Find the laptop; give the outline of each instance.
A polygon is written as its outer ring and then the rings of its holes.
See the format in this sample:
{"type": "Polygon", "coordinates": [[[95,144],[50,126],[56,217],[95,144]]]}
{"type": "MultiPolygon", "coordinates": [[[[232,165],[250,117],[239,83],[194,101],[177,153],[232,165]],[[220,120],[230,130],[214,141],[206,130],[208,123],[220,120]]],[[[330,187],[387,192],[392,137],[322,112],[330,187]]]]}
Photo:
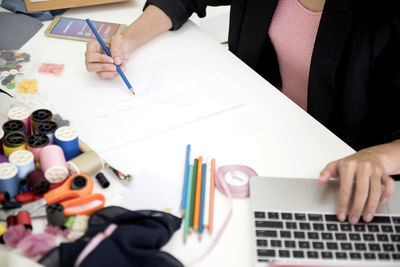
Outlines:
{"type": "Polygon", "coordinates": [[[267,177],[256,176],[250,179],[250,197],[252,217],[252,235],[254,236],[253,249],[255,266],[268,266],[271,262],[284,263],[319,265],[350,266],[400,266],[400,183],[396,183],[395,194],[384,204],[380,204],[372,222],[368,223],[361,222],[355,225],[351,225],[347,222],[341,223],[336,219],[336,211],[340,182],[333,180],[324,185],[318,185],[315,179],[306,179],[267,177]]]}

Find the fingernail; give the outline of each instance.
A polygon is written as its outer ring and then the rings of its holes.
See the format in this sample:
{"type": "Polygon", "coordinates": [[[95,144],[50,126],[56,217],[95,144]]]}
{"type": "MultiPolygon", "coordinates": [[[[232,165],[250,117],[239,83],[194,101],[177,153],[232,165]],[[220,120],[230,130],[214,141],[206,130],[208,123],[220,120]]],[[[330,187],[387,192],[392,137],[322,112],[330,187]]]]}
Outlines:
{"type": "Polygon", "coordinates": [[[121,64],[121,59],[119,57],[115,57],[114,60],[116,65],[117,63],[117,65],[121,64]]]}
{"type": "Polygon", "coordinates": [[[344,221],[346,218],[346,214],[343,212],[342,212],[338,214],[338,217],[339,221],[344,221]]]}
{"type": "Polygon", "coordinates": [[[350,224],[355,224],[359,221],[359,217],[357,216],[350,216],[349,220],[350,224]]]}
{"type": "Polygon", "coordinates": [[[366,222],[370,222],[371,221],[373,217],[372,214],[368,213],[369,214],[364,215],[364,219],[366,222]]]}

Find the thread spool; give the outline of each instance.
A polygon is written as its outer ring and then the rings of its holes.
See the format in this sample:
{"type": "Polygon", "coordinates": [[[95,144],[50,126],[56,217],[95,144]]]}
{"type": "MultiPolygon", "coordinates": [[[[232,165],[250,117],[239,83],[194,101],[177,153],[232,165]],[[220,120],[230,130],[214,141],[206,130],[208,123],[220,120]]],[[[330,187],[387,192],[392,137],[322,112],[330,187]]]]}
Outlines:
{"type": "Polygon", "coordinates": [[[105,176],[102,172],[100,172],[95,176],[97,180],[102,187],[102,188],[106,188],[109,187],[110,183],[109,182],[105,176]]]}
{"type": "Polygon", "coordinates": [[[29,110],[25,107],[12,107],[8,112],[8,119],[11,120],[18,120],[23,122],[25,126],[26,131],[26,135],[29,136],[31,135],[30,115],[30,114],[29,110]]]}
{"type": "Polygon", "coordinates": [[[47,146],[50,142],[49,138],[47,135],[41,134],[36,134],[29,136],[27,139],[27,149],[32,152],[36,161],[40,161],[40,151],[43,147],[47,146]]]}
{"type": "Polygon", "coordinates": [[[71,216],[70,215],[64,224],[64,227],[69,228],[69,229],[72,228],[73,222],[74,224],[75,217],[76,216],[72,215],[71,216]]]}
{"type": "Polygon", "coordinates": [[[56,123],[52,121],[47,121],[49,122],[43,122],[38,124],[36,128],[36,134],[45,134],[49,139],[50,140],[50,144],[54,144],[54,134],[57,128],[57,124],[56,123]]]}
{"type": "Polygon", "coordinates": [[[30,172],[27,177],[29,186],[33,192],[37,195],[41,195],[49,191],[50,187],[50,182],[47,180],[46,179],[42,171],[38,170],[33,170],[35,171],[30,172]]]}
{"type": "Polygon", "coordinates": [[[87,151],[74,158],[67,162],[67,166],[70,172],[70,175],[78,174],[83,173],[88,175],[91,176],[100,171],[103,167],[103,162],[99,155],[94,151],[87,151]]]}
{"type": "Polygon", "coordinates": [[[77,131],[73,128],[69,126],[65,126],[58,128],[55,132],[55,144],[60,146],[62,149],[64,153],[66,160],[68,161],[75,157],[79,155],[80,152],[79,147],[79,143],[77,131]]]}
{"type": "Polygon", "coordinates": [[[13,152],[18,150],[22,150],[26,149],[26,135],[20,132],[10,132],[12,133],[7,134],[3,140],[3,147],[4,155],[8,157],[13,152]]]}
{"type": "Polygon", "coordinates": [[[4,133],[3,129],[0,129],[0,154],[3,154],[3,143],[4,133]]]}
{"type": "Polygon", "coordinates": [[[15,200],[22,204],[25,204],[39,199],[43,197],[43,195],[34,195],[36,194],[32,191],[28,191],[26,192],[17,194],[15,197],[15,200]]]}
{"type": "Polygon", "coordinates": [[[27,228],[32,229],[31,217],[30,216],[29,212],[25,211],[20,211],[16,216],[17,224],[22,225],[26,226],[24,227],[27,228]]]}
{"type": "Polygon", "coordinates": [[[19,202],[15,201],[4,201],[3,204],[2,208],[5,210],[16,209],[21,207],[23,205],[19,202]]]}
{"type": "Polygon", "coordinates": [[[53,114],[50,110],[44,109],[38,109],[31,113],[30,120],[32,132],[34,134],[36,130],[37,125],[42,122],[52,121],[53,119],[53,114]]]}
{"type": "Polygon", "coordinates": [[[57,226],[61,228],[64,226],[65,220],[64,211],[64,207],[59,203],[54,203],[52,204],[47,206],[46,209],[46,210],[48,225],[55,226],[57,226]]]}
{"type": "Polygon", "coordinates": [[[12,226],[17,224],[17,220],[16,216],[12,215],[11,215],[9,216],[8,216],[6,220],[7,222],[7,226],[8,228],[12,226]]]}
{"type": "Polygon", "coordinates": [[[17,174],[18,174],[18,167],[11,163],[0,163],[0,192],[8,192],[11,198],[12,198],[18,193],[18,189],[19,181],[17,174]]]}
{"type": "Polygon", "coordinates": [[[66,162],[64,154],[60,146],[54,145],[49,145],[45,147],[40,151],[40,160],[41,168],[43,172],[46,179],[51,183],[58,183],[63,181],[68,175],[68,171],[66,162]]]}
{"type": "Polygon", "coordinates": [[[241,165],[228,165],[226,166],[222,166],[218,168],[216,175],[216,186],[219,191],[225,195],[236,198],[245,198],[249,196],[249,179],[253,176],[257,176],[257,174],[254,170],[247,166],[241,165]]]}
{"type": "Polygon", "coordinates": [[[1,193],[0,194],[0,202],[8,201],[10,200],[10,196],[8,192],[3,192],[1,193]]]}
{"type": "MultiPolygon", "coordinates": [[[[5,224],[0,223],[0,237],[2,237],[3,233],[7,231],[7,228],[3,225],[5,224]]],[[[4,243],[5,242],[0,242],[0,243],[4,243]]]]}
{"type": "Polygon", "coordinates": [[[20,179],[19,186],[19,191],[23,193],[29,191],[29,187],[28,180],[26,179],[22,179],[21,181],[20,179]]]}
{"type": "Polygon", "coordinates": [[[5,135],[6,135],[12,132],[20,132],[26,135],[26,130],[25,125],[22,121],[16,120],[9,120],[2,125],[2,129],[3,129],[5,135]]]}
{"type": "Polygon", "coordinates": [[[35,170],[35,166],[33,153],[27,150],[20,150],[13,152],[9,157],[9,162],[12,163],[18,167],[18,177],[20,180],[25,179],[28,174],[32,171],[35,170]]]}
{"type": "Polygon", "coordinates": [[[5,155],[0,155],[0,163],[7,162],[9,162],[8,157],[4,156],[5,155]]]}

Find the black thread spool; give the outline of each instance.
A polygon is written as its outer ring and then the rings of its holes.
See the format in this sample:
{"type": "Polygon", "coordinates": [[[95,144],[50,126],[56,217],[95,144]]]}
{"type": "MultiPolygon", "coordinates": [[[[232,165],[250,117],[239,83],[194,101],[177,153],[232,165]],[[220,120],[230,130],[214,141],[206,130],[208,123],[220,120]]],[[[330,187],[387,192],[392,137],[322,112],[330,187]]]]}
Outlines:
{"type": "Polygon", "coordinates": [[[41,134],[36,134],[29,136],[27,139],[27,149],[33,153],[34,157],[35,160],[39,162],[40,161],[39,154],[41,149],[50,143],[49,137],[47,135],[41,134]]]}
{"type": "Polygon", "coordinates": [[[5,136],[10,133],[13,132],[20,132],[26,135],[26,129],[25,125],[22,121],[18,120],[10,120],[6,122],[2,125],[2,127],[5,136]]]}
{"type": "Polygon", "coordinates": [[[45,193],[49,191],[50,187],[50,183],[45,177],[42,171],[38,170],[34,170],[28,174],[27,178],[31,189],[36,195],[40,195],[45,193]]]}
{"type": "Polygon", "coordinates": [[[35,133],[37,125],[42,122],[45,122],[53,120],[53,114],[50,110],[44,109],[39,109],[32,112],[32,113],[30,117],[32,132],[33,133],[35,133]]]}
{"type": "Polygon", "coordinates": [[[39,134],[43,134],[47,136],[52,144],[54,143],[54,134],[56,130],[58,127],[56,123],[52,121],[46,121],[48,122],[43,122],[39,123],[36,127],[36,133],[39,134]]]}
{"type": "Polygon", "coordinates": [[[54,203],[52,204],[47,206],[46,209],[46,210],[48,225],[55,226],[62,228],[63,228],[64,224],[66,220],[64,214],[64,207],[59,203],[54,203]]]}
{"type": "Polygon", "coordinates": [[[109,182],[105,176],[102,172],[100,172],[95,176],[97,180],[102,187],[102,188],[106,188],[109,187],[110,183],[109,182]]]}

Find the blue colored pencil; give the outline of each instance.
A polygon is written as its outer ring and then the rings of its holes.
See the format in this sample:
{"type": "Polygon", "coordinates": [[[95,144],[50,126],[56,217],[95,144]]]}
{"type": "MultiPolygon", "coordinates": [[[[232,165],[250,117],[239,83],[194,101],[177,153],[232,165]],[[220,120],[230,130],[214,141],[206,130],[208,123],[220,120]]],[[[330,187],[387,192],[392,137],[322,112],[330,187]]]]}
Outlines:
{"type": "Polygon", "coordinates": [[[188,144],[186,150],[185,170],[184,173],[184,179],[182,191],[181,208],[181,212],[183,216],[185,213],[186,205],[186,201],[188,177],[189,168],[190,152],[191,148],[190,144],[188,144]]]}
{"type": "Polygon", "coordinates": [[[184,217],[184,241],[186,241],[187,237],[189,234],[189,229],[191,213],[191,207],[190,209],[191,203],[191,199],[194,197],[192,193],[193,173],[194,166],[190,164],[189,169],[188,184],[187,188],[186,207],[185,206],[186,211],[184,217]]]}
{"type": "Polygon", "coordinates": [[[204,227],[203,223],[204,213],[205,198],[206,182],[207,164],[205,163],[203,163],[202,168],[202,178],[201,195],[200,210],[199,223],[199,227],[198,231],[199,235],[199,239],[201,240],[204,227]]]}
{"type": "MultiPolygon", "coordinates": [[[[99,42],[106,53],[107,55],[111,57],[111,54],[108,48],[105,44],[92,23],[89,19],[86,19],[86,21],[91,30],[94,34],[99,42]]],[[[135,94],[133,89],[131,85],[124,74],[120,67],[118,65],[114,64],[116,67],[118,72],[125,83],[130,91],[134,94],[135,94]]]]}

